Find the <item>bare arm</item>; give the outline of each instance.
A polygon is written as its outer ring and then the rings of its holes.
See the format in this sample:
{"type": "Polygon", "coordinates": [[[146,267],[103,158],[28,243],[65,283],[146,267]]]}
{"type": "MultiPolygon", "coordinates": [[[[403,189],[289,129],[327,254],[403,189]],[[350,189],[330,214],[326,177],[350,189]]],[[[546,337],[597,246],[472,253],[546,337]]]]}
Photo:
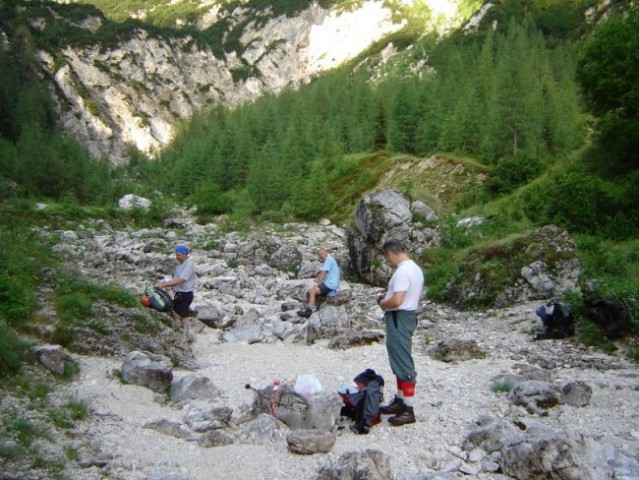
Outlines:
{"type": "Polygon", "coordinates": [[[169,280],[162,282],[157,283],[156,286],[158,288],[164,288],[176,286],[183,284],[186,280],[180,277],[176,277],[169,280]]]}
{"type": "Polygon", "coordinates": [[[316,275],[316,280],[317,284],[323,283],[322,282],[325,277],[327,272],[323,270],[320,270],[316,275]]]}
{"type": "Polygon", "coordinates": [[[404,299],[406,293],[404,290],[399,292],[395,292],[392,297],[386,300],[381,300],[379,303],[380,308],[385,311],[395,309],[401,305],[404,299]]]}

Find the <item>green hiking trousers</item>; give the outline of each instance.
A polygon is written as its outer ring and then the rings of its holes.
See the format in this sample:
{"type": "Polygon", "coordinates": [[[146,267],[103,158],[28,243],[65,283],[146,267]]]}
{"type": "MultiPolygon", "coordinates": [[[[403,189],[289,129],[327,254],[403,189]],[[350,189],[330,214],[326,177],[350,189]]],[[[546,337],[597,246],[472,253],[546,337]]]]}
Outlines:
{"type": "Polygon", "coordinates": [[[384,316],[386,329],[386,338],[385,342],[392,372],[398,379],[408,382],[415,383],[417,375],[412,355],[412,336],[417,326],[416,311],[398,310],[385,312],[384,316]]]}

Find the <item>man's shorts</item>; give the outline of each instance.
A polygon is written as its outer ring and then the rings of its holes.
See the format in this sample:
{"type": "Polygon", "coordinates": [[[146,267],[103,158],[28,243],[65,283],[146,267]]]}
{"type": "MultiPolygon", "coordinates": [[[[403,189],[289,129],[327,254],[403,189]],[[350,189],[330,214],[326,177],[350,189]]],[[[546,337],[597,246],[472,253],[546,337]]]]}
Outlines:
{"type": "Polygon", "coordinates": [[[190,313],[190,306],[193,300],[194,296],[194,292],[176,292],[173,301],[173,310],[182,318],[188,317],[190,313]]]}
{"type": "Polygon", "coordinates": [[[332,296],[337,294],[337,291],[329,288],[322,282],[318,286],[321,295],[328,296],[332,296]]]}

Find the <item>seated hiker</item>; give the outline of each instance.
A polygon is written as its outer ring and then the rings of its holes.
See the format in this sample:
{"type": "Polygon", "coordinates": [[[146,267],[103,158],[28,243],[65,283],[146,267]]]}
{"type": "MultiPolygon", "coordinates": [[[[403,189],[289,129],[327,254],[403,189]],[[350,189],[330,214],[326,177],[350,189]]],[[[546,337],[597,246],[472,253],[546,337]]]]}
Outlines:
{"type": "Polygon", "coordinates": [[[324,248],[319,248],[318,253],[318,259],[323,263],[316,275],[316,284],[312,286],[308,293],[308,306],[304,309],[297,311],[298,315],[306,318],[310,317],[319,295],[323,295],[328,296],[336,294],[339,287],[340,279],[340,270],[336,261],[324,248]]]}
{"type": "Polygon", "coordinates": [[[155,286],[160,289],[171,287],[175,293],[173,301],[173,310],[179,317],[183,327],[185,341],[191,340],[189,329],[190,317],[191,313],[190,306],[194,297],[194,292],[197,276],[192,262],[189,255],[189,251],[187,247],[183,245],[177,245],[175,248],[175,255],[178,265],[175,270],[171,279],[157,283],[155,286]]]}

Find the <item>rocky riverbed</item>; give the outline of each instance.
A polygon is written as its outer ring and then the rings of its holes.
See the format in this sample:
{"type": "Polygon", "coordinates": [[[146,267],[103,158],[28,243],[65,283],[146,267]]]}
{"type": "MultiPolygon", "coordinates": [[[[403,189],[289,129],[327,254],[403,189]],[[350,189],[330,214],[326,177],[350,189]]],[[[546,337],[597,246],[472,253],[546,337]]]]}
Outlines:
{"type": "MultiPolygon", "coordinates": [[[[118,284],[140,294],[146,285],[170,274],[174,264],[172,249],[177,242],[189,244],[200,278],[194,306],[199,312],[193,323],[194,342],[186,346],[173,342],[173,382],[190,375],[209,378],[216,394],[204,403],[233,410],[229,418],[216,430],[226,441],[207,444],[188,420],[203,400],[175,402],[143,386],[126,384],[119,377],[126,352],[123,345],[107,354],[72,354],[80,367],[79,378],[58,393],[61,399],[69,396],[89,402],[93,414],[74,431],[80,459],[68,468],[70,478],[143,480],[391,478],[398,479],[507,479],[511,478],[612,479],[639,478],[639,368],[620,356],[608,355],[567,340],[532,341],[533,332],[542,325],[534,313],[539,301],[483,312],[461,312],[423,300],[413,344],[418,373],[416,424],[394,428],[384,421],[365,435],[356,435],[347,428],[333,427],[334,444],[328,453],[295,454],[287,446],[288,426],[251,414],[255,393],[246,384],[261,388],[272,384],[275,379],[292,383],[303,374],[312,374],[331,395],[340,383],[348,381],[365,368],[373,368],[386,379],[385,398],[390,400],[395,388],[382,339],[381,313],[374,301],[379,288],[345,280],[343,300],[337,305],[325,305],[307,321],[295,315],[314,270],[316,248],[327,247],[339,261],[347,262],[344,230],[327,222],[312,226],[302,224],[225,233],[215,225],[198,225],[186,219],[177,229],[115,230],[103,223],[67,231],[45,232],[65,239],[56,246],[91,281],[118,284]],[[335,344],[335,325],[347,332],[366,332],[365,341],[335,344]],[[569,394],[574,386],[583,393],[576,402],[569,394]],[[308,337],[310,323],[319,335],[308,337]],[[299,267],[296,272],[286,266],[297,261],[299,267]]],[[[179,327],[167,321],[177,340],[179,327]]]]}

